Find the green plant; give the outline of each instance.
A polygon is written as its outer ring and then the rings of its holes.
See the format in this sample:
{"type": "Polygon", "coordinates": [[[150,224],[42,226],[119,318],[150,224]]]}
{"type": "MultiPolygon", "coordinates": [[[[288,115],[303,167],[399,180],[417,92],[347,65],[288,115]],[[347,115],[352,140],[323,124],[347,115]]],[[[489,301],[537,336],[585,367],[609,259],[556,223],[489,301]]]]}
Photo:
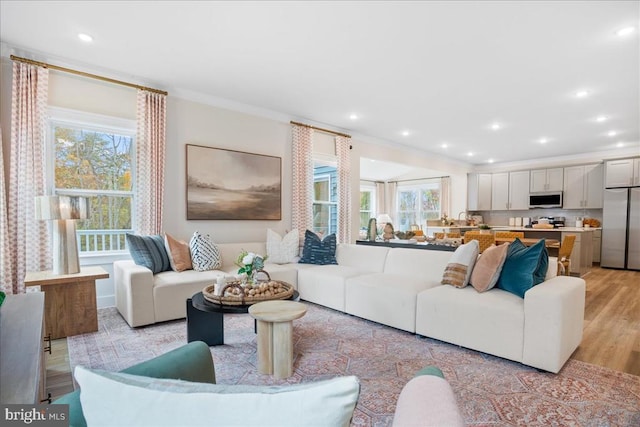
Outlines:
{"type": "Polygon", "coordinates": [[[264,269],[264,263],[269,256],[264,256],[258,255],[252,252],[247,252],[246,250],[242,250],[237,259],[235,264],[240,267],[237,274],[246,274],[248,279],[252,279],[255,272],[264,269]]]}
{"type": "Polygon", "coordinates": [[[478,228],[484,230],[488,230],[492,228],[489,225],[485,224],[480,224],[478,227],[478,228]]]}

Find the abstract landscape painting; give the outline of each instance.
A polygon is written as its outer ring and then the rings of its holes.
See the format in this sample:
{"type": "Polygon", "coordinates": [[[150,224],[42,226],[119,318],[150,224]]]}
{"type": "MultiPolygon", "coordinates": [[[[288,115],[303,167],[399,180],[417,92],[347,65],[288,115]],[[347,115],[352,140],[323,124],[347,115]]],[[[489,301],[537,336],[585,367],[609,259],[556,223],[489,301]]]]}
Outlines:
{"type": "Polygon", "coordinates": [[[278,157],[186,144],[187,198],[187,220],[281,220],[281,158],[278,157]]]}

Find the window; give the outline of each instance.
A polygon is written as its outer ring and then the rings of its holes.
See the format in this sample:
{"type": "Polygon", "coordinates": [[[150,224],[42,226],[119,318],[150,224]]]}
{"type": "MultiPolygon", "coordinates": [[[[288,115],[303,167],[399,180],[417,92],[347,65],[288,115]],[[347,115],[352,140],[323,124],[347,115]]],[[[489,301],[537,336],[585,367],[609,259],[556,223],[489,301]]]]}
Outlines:
{"type": "Polygon", "coordinates": [[[375,198],[376,190],[374,186],[361,185],[360,192],[360,230],[367,230],[370,218],[376,217],[375,206],[375,198]]]}
{"type": "Polygon", "coordinates": [[[337,232],[337,170],[335,166],[330,164],[325,164],[316,161],[314,165],[314,191],[313,214],[313,231],[322,236],[332,234],[337,232]]]}
{"type": "Polygon", "coordinates": [[[399,184],[397,188],[397,223],[394,228],[398,231],[408,231],[413,224],[421,225],[425,223],[427,219],[439,219],[441,210],[440,203],[440,183],[432,181],[418,184],[408,185],[399,184]]]}
{"type": "Polygon", "coordinates": [[[50,133],[53,153],[52,180],[55,194],[88,197],[90,205],[89,219],[78,221],[77,225],[80,253],[89,253],[125,250],[125,234],[132,231],[133,215],[132,201],[133,195],[133,157],[135,128],[125,128],[105,125],[104,121],[88,115],[81,121],[76,119],[83,113],[75,113],[76,120],[55,118],[50,120],[50,133]]]}

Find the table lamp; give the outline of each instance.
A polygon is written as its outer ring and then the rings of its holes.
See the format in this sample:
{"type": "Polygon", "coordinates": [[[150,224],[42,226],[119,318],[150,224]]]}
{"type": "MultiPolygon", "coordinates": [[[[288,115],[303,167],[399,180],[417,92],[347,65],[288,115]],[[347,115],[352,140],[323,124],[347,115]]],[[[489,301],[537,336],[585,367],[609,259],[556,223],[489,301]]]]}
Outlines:
{"type": "Polygon", "coordinates": [[[88,218],[88,199],[84,197],[70,196],[38,196],[36,199],[36,219],[41,220],[53,220],[53,274],[75,274],[80,272],[76,232],[76,227],[75,220],[88,218]]]}

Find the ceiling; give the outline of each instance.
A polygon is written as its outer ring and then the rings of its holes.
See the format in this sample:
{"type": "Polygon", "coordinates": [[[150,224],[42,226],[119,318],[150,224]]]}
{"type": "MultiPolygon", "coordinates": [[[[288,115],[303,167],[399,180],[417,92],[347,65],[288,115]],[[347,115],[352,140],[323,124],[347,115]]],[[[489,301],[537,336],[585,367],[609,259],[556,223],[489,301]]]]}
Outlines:
{"type": "Polygon", "coordinates": [[[467,163],[509,162],[582,153],[640,149],[640,47],[639,43],[640,1],[495,1],[417,2],[363,1],[327,2],[53,1],[0,1],[0,40],[11,53],[109,75],[177,93],[194,93],[281,114],[290,118],[346,132],[358,137],[413,147],[467,163]],[[636,31],[625,37],[616,36],[616,31],[632,25],[636,31]],[[76,38],[79,31],[93,36],[93,43],[85,43],[76,38]],[[578,98],[575,93],[585,89],[589,96],[578,98]],[[489,128],[494,121],[501,124],[499,131],[489,128]],[[596,118],[602,115],[608,120],[599,123],[596,118]]]}

